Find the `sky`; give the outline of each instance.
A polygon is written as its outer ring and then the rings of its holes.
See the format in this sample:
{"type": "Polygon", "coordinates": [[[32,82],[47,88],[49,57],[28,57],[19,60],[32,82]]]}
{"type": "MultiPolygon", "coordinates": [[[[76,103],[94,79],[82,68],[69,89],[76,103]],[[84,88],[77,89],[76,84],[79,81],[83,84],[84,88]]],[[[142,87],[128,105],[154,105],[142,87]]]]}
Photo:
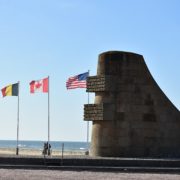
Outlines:
{"type": "MultiPolygon", "coordinates": [[[[87,96],[86,89],[82,89],[66,90],[65,81],[70,77],[90,70],[90,75],[96,75],[98,55],[103,52],[111,50],[128,51],[137,53],[143,55],[149,69],[154,78],[161,88],[178,109],[180,108],[180,84],[178,78],[180,74],[179,68],[180,64],[180,13],[179,9],[180,5],[180,0],[110,0],[25,0],[0,0],[0,88],[20,81],[20,117],[19,140],[47,140],[47,94],[40,93],[31,95],[29,92],[29,85],[30,81],[44,78],[50,75],[50,140],[57,141],[86,141],[86,130],[87,125],[83,118],[83,107],[87,102],[87,96]]],[[[0,99],[0,139],[9,140],[16,140],[17,126],[17,97],[6,97],[0,99]]],[[[94,94],[90,93],[90,103],[94,103],[94,94]]],[[[90,123],[90,133],[91,131],[91,121],[90,123]]]]}

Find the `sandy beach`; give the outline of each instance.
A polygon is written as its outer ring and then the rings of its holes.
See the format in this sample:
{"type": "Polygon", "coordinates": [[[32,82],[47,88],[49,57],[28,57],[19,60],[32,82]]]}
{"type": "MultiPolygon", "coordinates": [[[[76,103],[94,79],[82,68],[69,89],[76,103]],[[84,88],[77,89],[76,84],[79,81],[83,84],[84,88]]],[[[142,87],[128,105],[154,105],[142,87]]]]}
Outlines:
{"type": "MultiPolygon", "coordinates": [[[[26,156],[42,156],[42,150],[28,149],[21,149],[20,147],[19,151],[19,155],[26,156]]],[[[0,155],[15,155],[16,153],[16,149],[14,148],[0,148],[0,155]]],[[[67,156],[65,155],[85,155],[85,152],[81,151],[64,151],[63,154],[63,155],[67,156]]],[[[62,156],[62,151],[58,150],[60,151],[56,150],[52,150],[51,156],[62,156]]]]}

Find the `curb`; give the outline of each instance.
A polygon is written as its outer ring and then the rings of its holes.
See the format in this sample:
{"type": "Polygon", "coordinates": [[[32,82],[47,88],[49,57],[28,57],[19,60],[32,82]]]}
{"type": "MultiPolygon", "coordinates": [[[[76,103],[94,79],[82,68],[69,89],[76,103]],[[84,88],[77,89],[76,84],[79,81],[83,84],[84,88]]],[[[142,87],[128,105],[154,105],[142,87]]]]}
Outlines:
{"type": "Polygon", "coordinates": [[[130,173],[128,172],[136,173],[140,173],[144,172],[151,173],[180,173],[180,168],[172,168],[154,167],[117,167],[99,166],[54,166],[36,165],[15,165],[1,164],[0,167],[0,169],[18,169],[37,170],[54,170],[73,171],[85,171],[104,172],[117,172],[130,173]]]}

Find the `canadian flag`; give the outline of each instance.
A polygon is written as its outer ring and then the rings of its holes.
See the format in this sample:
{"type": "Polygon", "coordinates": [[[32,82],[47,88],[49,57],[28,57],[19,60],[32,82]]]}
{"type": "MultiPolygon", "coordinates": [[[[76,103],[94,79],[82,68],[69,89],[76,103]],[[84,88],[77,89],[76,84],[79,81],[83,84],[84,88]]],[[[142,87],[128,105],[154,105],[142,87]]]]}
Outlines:
{"type": "Polygon", "coordinates": [[[30,93],[40,92],[47,93],[49,89],[48,86],[49,88],[49,78],[43,78],[45,79],[38,80],[34,81],[36,80],[31,81],[30,84],[30,93]]]}

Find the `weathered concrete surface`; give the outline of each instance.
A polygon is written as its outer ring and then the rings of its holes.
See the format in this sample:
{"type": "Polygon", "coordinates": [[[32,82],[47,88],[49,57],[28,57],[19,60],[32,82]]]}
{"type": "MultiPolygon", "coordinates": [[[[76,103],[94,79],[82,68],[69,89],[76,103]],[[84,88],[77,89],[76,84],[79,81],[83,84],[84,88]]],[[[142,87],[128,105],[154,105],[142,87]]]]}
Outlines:
{"type": "Polygon", "coordinates": [[[135,157],[180,157],[180,112],[170,101],[159,87],[151,75],[144,61],[143,56],[133,53],[115,51],[111,51],[100,54],[99,57],[97,72],[97,76],[89,77],[87,83],[87,92],[95,92],[95,104],[85,105],[84,110],[84,119],[89,120],[93,122],[92,131],[91,149],[90,152],[91,156],[135,157]]]}
{"type": "Polygon", "coordinates": [[[107,172],[102,172],[82,171],[70,171],[64,170],[66,171],[60,170],[62,171],[48,170],[26,170],[20,169],[22,170],[16,169],[12,169],[14,170],[8,169],[0,169],[0,176],[2,180],[41,180],[39,179],[48,180],[77,180],[75,179],[82,180],[86,180],[84,179],[92,180],[96,179],[101,180],[110,180],[108,179],[115,180],[153,180],[151,179],[160,180],[178,180],[180,179],[180,175],[176,174],[164,174],[140,173],[127,173],[107,172]]]}

